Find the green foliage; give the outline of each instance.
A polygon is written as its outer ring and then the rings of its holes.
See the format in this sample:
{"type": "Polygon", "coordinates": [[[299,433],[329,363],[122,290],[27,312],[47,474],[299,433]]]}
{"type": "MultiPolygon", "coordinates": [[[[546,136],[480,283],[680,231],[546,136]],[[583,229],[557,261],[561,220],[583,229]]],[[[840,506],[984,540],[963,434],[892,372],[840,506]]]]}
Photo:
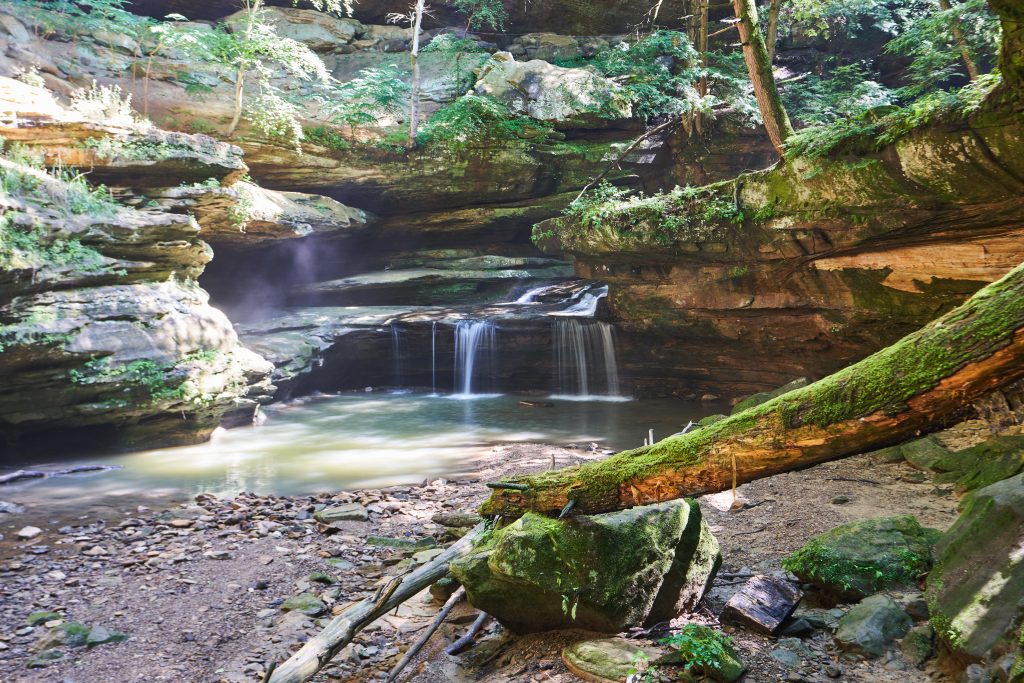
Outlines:
{"type": "Polygon", "coordinates": [[[885,108],[878,111],[868,110],[856,115],[809,127],[799,131],[786,141],[787,155],[817,158],[840,152],[864,154],[876,151],[892,143],[915,128],[938,122],[961,121],[979,109],[986,96],[1001,83],[1001,75],[996,70],[957,90],[931,92],[903,107],[885,108]]]}
{"type": "Polygon", "coordinates": [[[70,98],[70,108],[83,116],[86,120],[107,125],[118,125],[132,128],[149,127],[149,122],[137,115],[132,108],[132,98],[130,94],[125,95],[118,85],[99,85],[94,79],[89,87],[79,88],[72,92],[70,98]]]}
{"type": "Polygon", "coordinates": [[[783,97],[788,113],[793,120],[805,125],[827,124],[857,116],[867,111],[894,103],[897,93],[872,79],[869,65],[865,63],[856,63],[834,68],[825,77],[809,73],[802,79],[784,88],[783,97]]]}
{"type": "Polygon", "coordinates": [[[958,28],[965,41],[972,60],[982,66],[994,64],[1001,40],[1000,24],[985,0],[967,0],[955,4],[948,10],[941,10],[934,6],[923,12],[898,36],[884,47],[887,52],[912,58],[908,71],[912,83],[903,94],[912,96],[933,90],[937,84],[965,71],[961,50],[954,36],[954,30],[958,28]]]}
{"type": "Polygon", "coordinates": [[[333,128],[325,126],[318,126],[304,129],[304,140],[310,143],[331,149],[337,151],[349,151],[352,147],[351,142],[333,128]]]}
{"type": "Polygon", "coordinates": [[[395,64],[385,66],[368,68],[359,72],[356,77],[346,82],[332,85],[326,92],[326,96],[319,97],[323,114],[331,124],[348,126],[352,128],[363,126],[375,126],[384,118],[399,119],[403,116],[410,87],[402,78],[402,74],[395,64]]]}
{"type": "Polygon", "coordinates": [[[476,71],[489,59],[489,54],[480,47],[475,41],[459,37],[453,33],[446,33],[436,37],[422,50],[422,54],[437,54],[443,59],[447,66],[445,74],[451,84],[452,90],[458,95],[463,94],[476,83],[476,71]]]}
{"type": "Polygon", "coordinates": [[[421,129],[416,142],[424,147],[453,154],[457,154],[478,146],[490,145],[496,142],[529,142],[539,144],[547,140],[554,130],[550,126],[529,117],[513,113],[503,104],[488,96],[465,95],[434,113],[421,129]]]}
{"type": "Polygon", "coordinates": [[[651,196],[616,187],[606,181],[572,202],[553,223],[553,230],[545,230],[535,226],[533,240],[537,241],[557,235],[564,241],[587,240],[589,232],[609,232],[628,243],[651,243],[667,245],[679,240],[708,241],[716,239],[722,225],[742,222],[745,216],[732,197],[724,192],[724,186],[677,187],[671,192],[651,196]]]}
{"type": "Polygon", "coordinates": [[[44,35],[58,34],[70,37],[93,36],[102,31],[111,34],[121,34],[138,39],[140,33],[153,21],[129,11],[130,1],[124,0],[7,0],[15,11],[15,15],[25,17],[44,35]]]}
{"type": "Polygon", "coordinates": [[[714,671],[722,668],[722,662],[731,655],[732,639],[725,635],[709,627],[696,624],[687,624],[678,632],[659,641],[676,649],[679,657],[684,663],[684,667],[687,671],[694,669],[705,674],[710,674],[714,671]]]}
{"type": "Polygon", "coordinates": [[[113,215],[119,207],[108,190],[104,185],[92,186],[86,181],[85,173],[58,164],[49,170],[43,168],[43,155],[21,145],[15,144],[2,151],[7,163],[0,164],[0,191],[7,196],[35,203],[44,203],[49,208],[68,215],[87,214],[100,217],[113,215]]]}
{"type": "Polygon", "coordinates": [[[61,268],[73,267],[77,270],[86,272],[100,269],[104,261],[103,256],[93,248],[82,244],[78,239],[52,238],[41,228],[28,228],[12,225],[6,215],[0,215],[0,266],[7,270],[22,269],[39,270],[45,267],[61,268]]]}
{"type": "MultiPolygon", "coordinates": [[[[744,114],[756,112],[756,105],[746,92],[748,80],[741,60],[709,52],[707,67],[700,66],[700,56],[683,32],[661,30],[650,34],[631,44],[625,42],[602,49],[592,58],[561,62],[566,66],[590,66],[604,77],[613,79],[622,85],[621,95],[631,104],[634,114],[646,120],[665,115],[702,113],[708,115],[715,104],[727,102],[744,114]],[[696,85],[702,78],[707,80],[709,94],[701,96],[696,85]]],[[[604,108],[595,113],[618,117],[617,109],[604,108]]]]}
{"type": "Polygon", "coordinates": [[[453,0],[452,4],[456,10],[467,16],[467,28],[474,30],[479,30],[483,28],[489,28],[494,31],[503,31],[508,18],[507,10],[502,0],[453,0]]]}
{"type": "Polygon", "coordinates": [[[866,29],[874,29],[896,36],[906,26],[927,11],[935,4],[928,0],[811,0],[789,0],[783,2],[780,14],[781,35],[802,34],[811,37],[827,36],[834,38],[849,38],[866,29]]]}
{"type": "Polygon", "coordinates": [[[202,350],[190,353],[172,363],[160,363],[150,360],[139,360],[122,364],[112,362],[110,358],[94,358],[86,362],[79,368],[69,370],[68,375],[72,383],[82,386],[100,385],[113,383],[124,384],[142,391],[146,400],[155,403],[164,403],[186,401],[201,402],[206,397],[195,395],[195,388],[188,380],[188,374],[184,366],[197,363],[208,365],[218,360],[222,352],[214,350],[202,350]]]}

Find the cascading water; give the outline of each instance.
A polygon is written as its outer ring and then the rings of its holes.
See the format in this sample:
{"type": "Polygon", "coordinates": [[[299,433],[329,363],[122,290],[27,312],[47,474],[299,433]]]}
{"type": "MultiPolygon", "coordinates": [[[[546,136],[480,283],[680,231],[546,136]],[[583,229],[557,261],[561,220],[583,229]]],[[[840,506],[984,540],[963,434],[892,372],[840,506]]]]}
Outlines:
{"type": "Polygon", "coordinates": [[[391,331],[392,345],[393,369],[393,386],[400,388],[403,386],[402,346],[401,331],[397,325],[393,324],[390,327],[391,331]]]}
{"type": "Polygon", "coordinates": [[[552,322],[552,329],[555,381],[557,396],[581,398],[604,397],[620,397],[620,392],[614,333],[614,328],[608,323],[596,321],[582,321],[572,318],[552,322]]]}
{"type": "Polygon", "coordinates": [[[436,355],[437,321],[433,321],[431,327],[431,361],[432,383],[432,394],[437,394],[437,378],[436,355]]]}
{"type": "Polygon", "coordinates": [[[488,372],[488,377],[493,376],[495,354],[497,347],[496,328],[491,321],[462,320],[457,323],[455,329],[455,396],[474,396],[474,379],[479,379],[476,375],[482,370],[488,372]]]}

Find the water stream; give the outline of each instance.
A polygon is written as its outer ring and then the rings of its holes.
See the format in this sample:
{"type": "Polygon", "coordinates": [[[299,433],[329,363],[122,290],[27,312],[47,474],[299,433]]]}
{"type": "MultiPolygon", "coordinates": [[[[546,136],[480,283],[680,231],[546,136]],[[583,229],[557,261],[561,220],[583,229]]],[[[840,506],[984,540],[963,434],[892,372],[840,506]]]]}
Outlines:
{"type": "Polygon", "coordinates": [[[556,401],[551,409],[522,407],[515,396],[500,396],[461,402],[428,395],[374,392],[321,396],[268,407],[264,424],[218,432],[210,443],[125,454],[103,454],[60,462],[6,461],[0,473],[18,469],[57,469],[86,464],[119,465],[124,469],[22,482],[0,487],[0,498],[17,503],[75,510],[105,500],[109,505],[133,504],[151,497],[180,497],[205,492],[223,495],[246,491],[268,494],[297,494],[417,482],[433,476],[451,476],[472,470],[472,462],[496,444],[517,442],[574,443],[587,447],[592,441],[616,449],[639,446],[652,427],[660,439],[682,428],[689,420],[723,410],[722,406],[666,400],[635,401],[618,403],[599,401],[556,401]]]}
{"type": "Polygon", "coordinates": [[[497,350],[497,336],[495,323],[485,320],[464,320],[457,323],[455,329],[455,397],[467,398],[475,396],[474,381],[478,380],[475,387],[479,388],[479,374],[486,378],[494,376],[494,363],[497,350]]]}

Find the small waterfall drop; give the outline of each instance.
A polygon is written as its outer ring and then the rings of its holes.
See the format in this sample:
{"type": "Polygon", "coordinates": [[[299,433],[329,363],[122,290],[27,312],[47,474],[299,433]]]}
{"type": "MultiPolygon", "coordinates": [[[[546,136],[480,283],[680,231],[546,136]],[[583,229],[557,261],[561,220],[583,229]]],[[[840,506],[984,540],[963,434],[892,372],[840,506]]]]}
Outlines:
{"type": "Polygon", "coordinates": [[[431,361],[432,383],[432,394],[437,394],[437,378],[436,355],[437,322],[433,321],[431,327],[431,361]]]}
{"type": "Polygon", "coordinates": [[[552,322],[555,387],[557,395],[564,397],[591,398],[598,396],[610,398],[621,398],[614,334],[614,328],[608,323],[596,321],[582,321],[573,317],[552,322]]]}
{"type": "Polygon", "coordinates": [[[497,347],[496,328],[491,321],[462,320],[457,323],[455,330],[455,395],[460,396],[470,396],[474,394],[474,381],[482,370],[486,371],[489,377],[493,377],[494,363],[497,347]]]}
{"type": "Polygon", "coordinates": [[[393,386],[397,388],[403,387],[403,379],[402,346],[402,332],[396,324],[390,325],[391,331],[392,347],[393,369],[393,386]]]}

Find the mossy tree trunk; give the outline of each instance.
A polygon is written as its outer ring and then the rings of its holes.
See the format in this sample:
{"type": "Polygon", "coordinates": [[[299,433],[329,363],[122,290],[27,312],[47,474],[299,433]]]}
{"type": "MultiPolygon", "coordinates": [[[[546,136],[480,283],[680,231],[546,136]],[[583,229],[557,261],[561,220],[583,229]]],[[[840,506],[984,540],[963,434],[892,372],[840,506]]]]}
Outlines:
{"type": "Polygon", "coordinates": [[[524,489],[497,489],[481,508],[483,514],[516,517],[528,511],[555,515],[573,500],[575,513],[590,514],[724,490],[733,485],[733,478],[744,482],[896,443],[938,424],[986,393],[1024,377],[1024,268],[1021,264],[1002,279],[981,290],[960,307],[887,348],[812,385],[794,391],[705,428],[582,466],[511,480],[524,489]]]}
{"type": "Polygon", "coordinates": [[[771,59],[763,36],[758,23],[757,9],[754,0],[733,0],[734,8],[745,61],[766,131],[774,147],[781,155],[785,140],[793,133],[793,129],[777,88],[772,70],[771,59]]]}
{"type": "Polygon", "coordinates": [[[774,62],[775,51],[778,38],[778,27],[782,0],[770,0],[768,18],[766,41],[766,45],[769,63],[774,62]]]}

